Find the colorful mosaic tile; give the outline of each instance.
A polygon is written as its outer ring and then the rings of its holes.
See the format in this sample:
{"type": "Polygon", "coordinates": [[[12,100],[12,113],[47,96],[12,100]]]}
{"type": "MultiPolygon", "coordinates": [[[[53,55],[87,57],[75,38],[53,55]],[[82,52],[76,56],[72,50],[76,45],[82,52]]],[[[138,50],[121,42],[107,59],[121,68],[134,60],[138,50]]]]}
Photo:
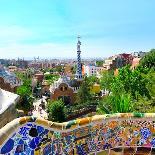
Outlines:
{"type": "Polygon", "coordinates": [[[9,124],[5,127],[0,130],[0,140],[2,144],[0,147],[0,154],[11,155],[13,154],[18,155],[56,155],[61,154],[68,155],[73,154],[84,155],[91,154],[94,152],[98,152],[99,155],[102,152],[107,153],[109,149],[113,152],[126,152],[128,147],[133,147],[133,149],[128,149],[132,152],[141,152],[143,149],[147,152],[153,151],[155,146],[155,123],[154,119],[155,115],[147,114],[135,113],[133,114],[118,114],[102,116],[99,116],[99,119],[97,121],[97,115],[91,118],[87,118],[70,121],[70,122],[61,124],[38,119],[36,118],[26,117],[14,120],[14,124],[9,124]],[[5,132],[7,134],[1,134],[5,132]],[[19,123],[19,126],[16,124],[19,123]]]}

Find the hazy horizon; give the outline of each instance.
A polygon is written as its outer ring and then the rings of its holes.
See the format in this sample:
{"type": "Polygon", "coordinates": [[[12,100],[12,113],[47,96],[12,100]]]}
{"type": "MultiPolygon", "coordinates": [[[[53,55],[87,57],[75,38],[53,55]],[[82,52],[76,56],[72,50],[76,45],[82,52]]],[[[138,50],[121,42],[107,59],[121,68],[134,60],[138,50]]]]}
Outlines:
{"type": "MultiPolygon", "coordinates": [[[[39,57],[39,60],[52,60],[56,59],[61,60],[71,60],[69,59],[73,60],[77,60],[77,57],[39,57]]],[[[20,59],[21,61],[21,59],[28,60],[35,60],[33,59],[38,57],[13,57],[15,58],[11,57],[13,58],[0,58],[0,59],[9,60],[16,60],[20,59]]],[[[102,59],[103,60],[107,58],[108,57],[81,57],[82,60],[90,60],[90,59],[92,60],[99,59],[97,60],[102,59]]]]}

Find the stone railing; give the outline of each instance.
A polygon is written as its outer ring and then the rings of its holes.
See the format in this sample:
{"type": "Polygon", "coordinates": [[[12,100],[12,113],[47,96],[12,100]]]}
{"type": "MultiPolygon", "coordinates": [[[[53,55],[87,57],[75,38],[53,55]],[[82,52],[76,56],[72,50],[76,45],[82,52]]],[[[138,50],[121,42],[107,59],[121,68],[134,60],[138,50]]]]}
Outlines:
{"type": "Polygon", "coordinates": [[[26,117],[18,118],[9,123],[0,130],[0,154],[9,155],[23,153],[21,154],[32,155],[32,154],[39,155],[49,155],[47,154],[56,155],[68,155],[79,154],[77,155],[98,154],[126,154],[126,152],[132,154],[145,152],[152,153],[154,152],[155,142],[155,113],[129,113],[121,114],[117,114],[105,115],[97,115],[92,117],[84,118],[62,123],[57,123],[44,120],[40,118],[26,117]]]}

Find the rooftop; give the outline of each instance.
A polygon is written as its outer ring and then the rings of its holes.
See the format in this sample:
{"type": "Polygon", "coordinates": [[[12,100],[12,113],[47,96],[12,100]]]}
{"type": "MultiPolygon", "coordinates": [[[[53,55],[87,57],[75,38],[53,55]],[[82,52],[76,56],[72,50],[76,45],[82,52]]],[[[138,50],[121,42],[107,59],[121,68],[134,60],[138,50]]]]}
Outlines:
{"type": "Polygon", "coordinates": [[[22,85],[21,84],[21,81],[15,76],[16,75],[8,71],[1,65],[0,68],[0,77],[2,77],[6,83],[11,83],[9,84],[13,87],[22,85]]]}
{"type": "Polygon", "coordinates": [[[13,104],[15,104],[19,97],[18,95],[4,90],[0,89],[0,114],[2,114],[7,108],[13,104]]]}

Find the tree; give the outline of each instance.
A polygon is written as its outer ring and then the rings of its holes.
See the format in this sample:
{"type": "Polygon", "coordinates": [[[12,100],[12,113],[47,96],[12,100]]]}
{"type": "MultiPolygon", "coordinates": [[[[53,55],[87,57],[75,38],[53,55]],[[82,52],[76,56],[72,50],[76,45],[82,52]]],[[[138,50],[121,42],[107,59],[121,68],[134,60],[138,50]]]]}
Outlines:
{"type": "Polygon", "coordinates": [[[147,86],[148,89],[150,94],[152,97],[153,98],[155,98],[155,72],[152,68],[148,73],[143,75],[147,80],[148,81],[147,86]]]}
{"type": "Polygon", "coordinates": [[[51,85],[51,84],[55,82],[53,81],[57,81],[59,79],[59,75],[57,75],[53,74],[53,76],[51,73],[50,75],[46,75],[45,78],[45,79],[47,82],[47,83],[51,85]]]}
{"type": "Polygon", "coordinates": [[[112,71],[104,71],[102,74],[102,76],[100,80],[101,88],[104,89],[108,90],[110,93],[111,89],[111,85],[114,79],[114,72],[112,71]]]}
{"type": "MultiPolygon", "coordinates": [[[[146,72],[145,68],[139,68],[139,67],[134,70],[130,70],[130,66],[126,66],[120,69],[119,68],[119,73],[118,75],[114,77],[109,81],[109,79],[104,77],[104,87],[111,91],[110,92],[102,101],[99,105],[99,109],[100,113],[102,111],[107,113],[112,112],[126,112],[137,111],[139,110],[143,112],[144,111],[146,112],[151,110],[151,104],[155,103],[154,102],[154,98],[153,97],[155,85],[154,73],[148,72],[149,71],[146,72]],[[145,108],[149,105],[148,109],[145,108]]],[[[108,75],[108,73],[105,74],[108,75]]]]}
{"type": "Polygon", "coordinates": [[[99,105],[99,109],[100,113],[114,113],[121,112],[119,113],[131,112],[133,110],[133,106],[132,99],[130,92],[127,93],[125,89],[125,87],[126,83],[120,78],[122,77],[117,76],[115,77],[113,77],[110,84],[110,93],[100,101],[99,105]]]}
{"type": "Polygon", "coordinates": [[[142,67],[151,69],[151,68],[155,69],[155,49],[153,49],[145,55],[140,61],[140,66],[142,66],[142,67]]]}
{"type": "Polygon", "coordinates": [[[17,105],[17,108],[22,109],[26,112],[27,112],[32,108],[33,104],[32,89],[31,83],[32,85],[31,79],[28,79],[25,74],[23,74],[19,72],[17,72],[16,75],[22,80],[23,84],[19,87],[17,88],[16,92],[19,96],[20,94],[20,101],[17,105]]]}
{"type": "Polygon", "coordinates": [[[100,60],[96,61],[96,66],[98,67],[102,67],[104,62],[104,61],[101,60],[99,61],[100,60]]]}
{"type": "Polygon", "coordinates": [[[92,101],[92,94],[90,92],[90,86],[91,86],[87,79],[87,77],[85,77],[78,91],[77,96],[76,103],[81,104],[86,104],[91,101],[92,101]]]}
{"type": "Polygon", "coordinates": [[[51,85],[54,81],[58,80],[59,76],[60,75],[51,74],[47,75],[49,74],[45,75],[45,80],[47,80],[51,85]]]}
{"type": "Polygon", "coordinates": [[[140,96],[138,96],[138,100],[134,102],[135,107],[134,105],[136,111],[147,112],[155,112],[155,71],[152,69],[146,74],[143,73],[142,76],[148,81],[147,84],[147,88],[149,91],[149,95],[150,93],[151,98],[148,99],[148,98],[140,96]]]}
{"type": "Polygon", "coordinates": [[[55,67],[55,71],[59,73],[63,71],[63,66],[59,66],[61,65],[55,67]]]}
{"type": "Polygon", "coordinates": [[[64,122],[66,118],[65,114],[64,103],[63,104],[62,100],[58,100],[56,101],[49,101],[47,109],[48,109],[48,116],[49,120],[57,122],[64,122]]]}
{"type": "Polygon", "coordinates": [[[114,84],[116,81],[119,88],[119,85],[122,85],[122,89],[124,89],[126,93],[130,93],[134,99],[137,99],[137,94],[142,95],[140,96],[145,96],[149,98],[150,98],[150,96],[149,91],[147,87],[147,83],[150,82],[145,78],[143,77],[140,71],[140,70],[137,69],[133,70],[130,69],[130,66],[126,66],[124,67],[120,69],[119,68],[119,73],[117,77],[116,76],[114,81],[113,82],[114,84]]]}
{"type": "Polygon", "coordinates": [[[94,75],[92,76],[87,77],[87,80],[90,85],[91,86],[96,83],[99,83],[99,79],[95,76],[94,75]]]}
{"type": "Polygon", "coordinates": [[[71,70],[72,74],[76,74],[77,66],[75,65],[71,67],[71,70]]]}
{"type": "Polygon", "coordinates": [[[17,108],[21,108],[22,109],[26,112],[27,112],[32,108],[33,104],[31,103],[33,103],[33,99],[31,93],[31,89],[25,85],[21,85],[23,86],[18,87],[16,92],[19,96],[20,94],[21,99],[19,103],[17,104],[17,108]]]}
{"type": "Polygon", "coordinates": [[[22,97],[23,96],[30,96],[31,94],[31,89],[25,85],[21,85],[23,86],[18,87],[16,93],[22,97]]]}

